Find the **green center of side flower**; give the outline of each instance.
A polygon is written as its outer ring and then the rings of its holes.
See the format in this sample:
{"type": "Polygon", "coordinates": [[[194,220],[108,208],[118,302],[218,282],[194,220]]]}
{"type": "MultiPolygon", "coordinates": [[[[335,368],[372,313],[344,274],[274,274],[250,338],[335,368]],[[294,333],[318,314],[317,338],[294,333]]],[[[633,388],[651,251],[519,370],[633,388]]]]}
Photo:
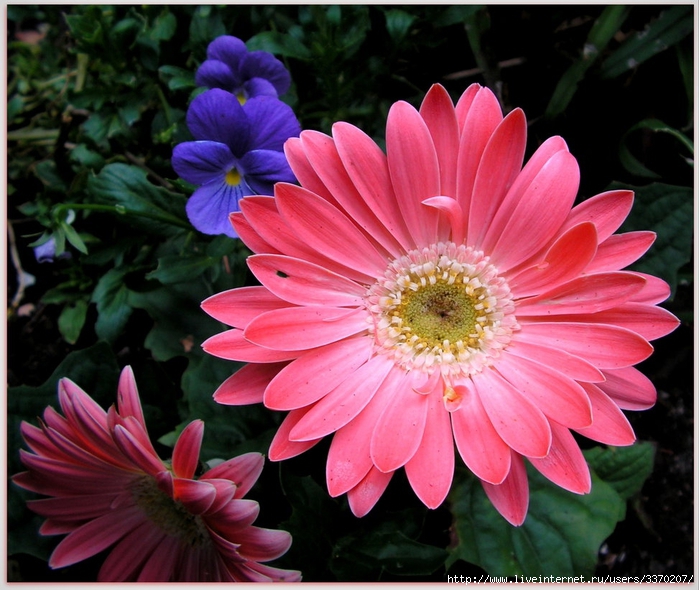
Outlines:
{"type": "Polygon", "coordinates": [[[368,308],[372,316],[376,352],[391,355],[396,364],[408,370],[418,369],[431,374],[437,370],[446,376],[466,376],[476,373],[491,364],[510,340],[512,332],[518,328],[514,313],[514,306],[508,285],[483,253],[468,247],[449,242],[436,244],[426,248],[409,252],[391,263],[382,278],[369,289],[367,300],[368,308]]]}
{"type": "Polygon", "coordinates": [[[145,513],[151,522],[159,527],[168,535],[179,537],[186,544],[192,547],[201,547],[212,543],[207,528],[200,516],[191,514],[183,505],[158,488],[154,479],[149,476],[138,480],[131,489],[136,503],[145,513]]]}
{"type": "Polygon", "coordinates": [[[225,176],[225,182],[230,186],[236,186],[240,183],[242,178],[240,174],[236,168],[233,168],[227,172],[225,176]]]}

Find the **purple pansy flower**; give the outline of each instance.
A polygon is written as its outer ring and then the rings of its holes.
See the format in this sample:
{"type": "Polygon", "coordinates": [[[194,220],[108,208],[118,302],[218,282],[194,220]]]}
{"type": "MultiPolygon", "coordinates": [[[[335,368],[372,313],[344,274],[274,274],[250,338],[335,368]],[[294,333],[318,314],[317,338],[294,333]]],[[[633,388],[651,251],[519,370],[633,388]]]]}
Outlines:
{"type": "Polygon", "coordinates": [[[61,259],[66,259],[71,258],[71,254],[65,250],[60,256],[56,257],[56,242],[54,237],[50,237],[47,241],[33,248],[35,257],[38,263],[52,263],[56,258],[61,259]]]}
{"type": "Polygon", "coordinates": [[[195,81],[198,86],[223,89],[236,95],[241,103],[256,96],[270,96],[277,97],[287,92],[291,83],[290,75],[282,63],[270,53],[265,51],[248,51],[244,42],[234,36],[220,36],[210,43],[207,49],[207,58],[196,72],[195,81]]]}
{"type": "Polygon", "coordinates": [[[192,101],[187,113],[187,124],[195,140],[179,144],[173,149],[172,165],[177,174],[185,180],[199,187],[187,201],[186,211],[192,225],[203,233],[211,235],[225,234],[232,237],[237,237],[229,221],[229,213],[239,210],[238,201],[246,195],[261,194],[272,195],[275,182],[296,182],[283,151],[283,144],[288,138],[300,135],[300,125],[291,108],[280,100],[265,96],[251,98],[241,105],[233,94],[219,89],[212,89],[201,94],[192,101]]]}

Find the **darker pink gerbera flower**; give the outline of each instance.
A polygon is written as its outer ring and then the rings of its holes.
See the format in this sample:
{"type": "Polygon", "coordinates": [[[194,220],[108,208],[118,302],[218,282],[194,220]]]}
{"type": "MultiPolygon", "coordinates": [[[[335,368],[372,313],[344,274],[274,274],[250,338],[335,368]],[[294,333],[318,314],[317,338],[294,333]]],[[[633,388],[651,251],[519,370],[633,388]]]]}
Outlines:
{"type": "Polygon", "coordinates": [[[258,453],[251,453],[217,464],[195,479],[204,426],[202,421],[193,421],[182,432],[173,450],[171,465],[165,464],[157,455],[149,439],[132,370],[128,367],[122,371],[118,391],[118,408],[111,407],[107,413],[72,381],[61,379],[58,394],[63,416],[48,406],[39,428],[22,422],[22,435],[32,452],[20,451],[22,460],[28,471],[15,475],[12,480],[21,487],[50,497],[29,502],[29,508],[47,518],[39,531],[45,535],[68,534],[53,551],[49,563],[54,569],[71,565],[112,547],[99,573],[99,581],[130,581],[153,582],[184,581],[300,581],[300,572],[279,569],[261,564],[283,555],[292,543],[289,533],[251,526],[260,511],[257,502],[243,498],[262,472],[264,457],[258,453]]]}
{"type": "Polygon", "coordinates": [[[621,270],[644,254],[655,238],[652,232],[614,234],[632,208],[633,192],[622,190],[597,195],[573,207],[579,183],[578,165],[560,136],[548,139],[523,167],[527,121],[519,108],[504,116],[492,91],[473,84],[454,106],[445,89],[436,84],[418,110],[401,101],[392,106],[387,121],[386,154],[364,133],[348,123],[335,123],[330,136],[308,130],[285,144],[289,162],[302,187],[278,183],[273,197],[246,197],[230,220],[253,253],[247,263],[261,284],[217,294],[203,302],[204,311],[234,328],[210,338],[203,346],[212,355],[250,363],[221,385],[214,398],[225,405],[262,402],[271,409],[289,411],[272,444],[269,458],[279,460],[297,455],[333,433],[326,469],[328,490],[333,497],[347,492],[351,508],[358,517],[372,509],[396,470],[403,466],[414,491],[430,509],[440,505],[451,487],[456,449],[502,515],[513,524],[522,524],[529,504],[524,458],[553,482],[577,494],[590,491],[589,469],[570,430],[609,445],[632,445],[635,434],[620,409],[638,410],[653,406],[656,394],[652,383],[632,366],[652,354],[650,342],[677,327],[676,317],[656,305],[669,295],[668,285],[656,277],[621,270]]]}

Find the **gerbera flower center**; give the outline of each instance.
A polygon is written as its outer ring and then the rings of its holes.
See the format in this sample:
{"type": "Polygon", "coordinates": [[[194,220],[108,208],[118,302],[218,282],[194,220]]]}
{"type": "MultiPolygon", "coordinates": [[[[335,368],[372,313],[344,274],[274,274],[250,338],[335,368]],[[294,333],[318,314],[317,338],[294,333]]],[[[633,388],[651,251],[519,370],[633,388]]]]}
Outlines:
{"type": "Polygon", "coordinates": [[[226,173],[225,178],[226,183],[230,186],[236,186],[240,183],[242,178],[240,172],[235,168],[233,168],[226,173]]]}
{"type": "Polygon", "coordinates": [[[136,504],[144,511],[151,522],[158,526],[167,534],[181,538],[188,545],[201,547],[211,542],[206,526],[200,517],[192,514],[180,503],[158,488],[154,479],[150,477],[144,477],[135,484],[132,488],[136,504]]]}
{"type": "Polygon", "coordinates": [[[368,306],[372,315],[376,348],[378,352],[390,355],[399,366],[408,369],[419,369],[431,374],[437,370],[446,375],[457,376],[477,373],[490,364],[511,339],[512,332],[518,328],[514,313],[514,306],[508,285],[483,253],[472,248],[448,242],[413,251],[391,262],[383,277],[369,289],[368,306]]]}

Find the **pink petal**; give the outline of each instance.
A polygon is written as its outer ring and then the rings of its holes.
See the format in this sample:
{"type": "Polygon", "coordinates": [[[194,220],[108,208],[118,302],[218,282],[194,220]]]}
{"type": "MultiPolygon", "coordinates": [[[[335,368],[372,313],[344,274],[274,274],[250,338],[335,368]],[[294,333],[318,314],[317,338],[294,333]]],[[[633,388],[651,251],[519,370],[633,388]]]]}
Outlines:
{"type": "Polygon", "coordinates": [[[600,370],[592,364],[582,358],[574,356],[560,349],[543,346],[528,342],[513,340],[508,346],[507,351],[508,355],[516,356],[553,367],[562,374],[577,381],[600,382],[604,380],[604,376],[600,370]]]}
{"type": "Polygon", "coordinates": [[[625,268],[640,258],[651,246],[655,240],[656,233],[648,231],[639,231],[613,235],[600,244],[595,258],[586,270],[587,273],[599,272],[609,270],[615,270],[625,268]]]}
{"type": "Polygon", "coordinates": [[[298,351],[284,351],[261,347],[251,342],[245,338],[243,330],[237,329],[231,329],[215,335],[203,342],[202,347],[206,352],[216,357],[243,362],[275,363],[294,359],[299,355],[298,351]]]}
{"type": "Polygon", "coordinates": [[[131,432],[121,425],[117,425],[114,429],[114,438],[121,451],[137,466],[146,473],[153,475],[165,469],[165,467],[161,460],[154,453],[152,449],[143,445],[131,432]]]}
{"type": "Polygon", "coordinates": [[[397,391],[379,418],[373,433],[370,448],[370,452],[374,465],[383,472],[393,471],[402,466],[413,457],[423,437],[429,405],[429,396],[417,393],[411,387],[412,375],[408,374],[402,388],[397,391]]]}
{"type": "Polygon", "coordinates": [[[335,433],[328,454],[326,473],[326,480],[329,494],[333,497],[340,495],[355,487],[367,474],[373,467],[370,451],[372,434],[383,411],[403,385],[405,378],[405,372],[394,366],[366,407],[350,422],[335,433]]]}
{"type": "Polygon", "coordinates": [[[520,526],[525,520],[528,508],[529,496],[528,480],[524,463],[521,456],[512,451],[511,467],[508,475],[502,484],[494,485],[484,481],[481,482],[486,494],[499,513],[513,526],[520,526]]]}
{"type": "Polygon", "coordinates": [[[245,405],[262,403],[265,390],[273,378],[279,373],[286,363],[267,363],[263,364],[247,364],[225,380],[217,389],[212,396],[217,403],[227,405],[245,405]]]}
{"type": "Polygon", "coordinates": [[[213,318],[227,325],[243,329],[256,317],[268,311],[288,307],[289,303],[281,299],[262,286],[249,286],[229,290],[218,293],[204,300],[201,304],[202,309],[213,318]]]}
{"type": "Polygon", "coordinates": [[[523,195],[531,184],[539,176],[550,161],[561,152],[568,153],[567,145],[562,138],[555,136],[549,138],[540,145],[517,176],[502,203],[491,225],[499,231],[488,231],[483,241],[483,248],[490,251],[500,236],[500,233],[504,227],[501,222],[501,218],[506,222],[511,216],[509,212],[517,206],[523,195]]]}
{"type": "Polygon", "coordinates": [[[451,419],[454,438],[460,455],[467,467],[480,479],[494,484],[499,484],[503,482],[510,470],[511,455],[510,448],[499,436],[485,410],[479,396],[475,390],[467,390],[464,386],[463,400],[459,409],[451,413],[451,419]]]}
{"type": "Polygon", "coordinates": [[[64,521],[77,520],[88,520],[100,517],[111,510],[111,505],[116,495],[114,492],[99,494],[87,494],[76,496],[64,496],[27,501],[27,506],[34,512],[44,517],[60,519],[64,521]]]}
{"type": "Polygon", "coordinates": [[[138,507],[133,507],[111,512],[89,522],[74,531],[61,541],[52,553],[49,562],[50,567],[57,568],[68,566],[93,556],[110,546],[145,521],[145,513],[138,507]]]}
{"type": "Polygon", "coordinates": [[[550,453],[545,458],[529,458],[532,465],[548,479],[564,489],[577,494],[588,494],[591,489],[591,479],[589,469],[584,457],[576,441],[568,429],[551,420],[552,442],[550,453]]]}
{"type": "Polygon", "coordinates": [[[61,407],[68,422],[73,427],[82,430],[83,426],[83,420],[75,414],[75,405],[81,404],[86,413],[90,414],[94,423],[105,429],[107,428],[106,414],[105,410],[77,385],[68,378],[63,378],[59,380],[58,389],[58,396],[61,407]]]}
{"type": "Polygon", "coordinates": [[[454,107],[451,99],[445,88],[438,84],[433,84],[426,94],[418,111],[426,124],[433,141],[439,162],[440,174],[440,189],[437,194],[446,195],[454,199],[456,195],[456,177],[459,142],[459,130],[454,107]]]}
{"type": "Polygon", "coordinates": [[[458,102],[455,109],[461,132],[457,164],[456,197],[466,215],[470,212],[476,178],[483,153],[492,135],[503,118],[502,111],[497,99],[490,89],[483,87],[477,87],[471,99],[471,86],[458,102]]]}
{"type": "Polygon", "coordinates": [[[344,277],[317,265],[298,259],[285,256],[263,254],[248,257],[247,264],[254,275],[271,293],[284,300],[297,305],[323,305],[340,307],[362,305],[366,288],[344,277]]]}
{"type": "Polygon", "coordinates": [[[476,96],[483,87],[477,83],[472,83],[463,93],[458,100],[455,107],[455,112],[460,132],[463,133],[463,129],[465,124],[466,118],[476,96]]]}
{"type": "Polygon", "coordinates": [[[172,470],[175,475],[180,478],[193,478],[199,463],[199,455],[204,432],[204,422],[200,420],[195,420],[187,425],[181,433],[174,446],[172,457],[172,470]]]}
{"type": "Polygon", "coordinates": [[[209,510],[209,514],[204,517],[208,527],[215,531],[224,538],[230,540],[234,539],[239,531],[250,526],[256,519],[259,514],[259,505],[255,500],[241,500],[229,501],[223,508],[216,511],[209,510]]]}
{"type": "Polygon", "coordinates": [[[626,418],[615,403],[597,386],[593,384],[582,384],[586,391],[591,401],[593,413],[593,424],[585,429],[574,429],[581,435],[601,443],[616,446],[627,446],[635,443],[635,435],[631,426],[626,418]]]}
{"type": "Polygon", "coordinates": [[[98,582],[127,582],[134,581],[143,564],[163,541],[166,535],[164,531],[150,522],[145,521],[121,539],[108,555],[99,571],[98,582]]]}
{"type": "Polygon", "coordinates": [[[671,292],[669,285],[663,280],[655,276],[644,273],[633,272],[645,279],[646,283],[644,287],[641,291],[631,298],[632,302],[643,303],[653,305],[663,302],[670,296],[671,292]]]}
{"type": "Polygon", "coordinates": [[[551,289],[578,277],[593,259],[597,250],[597,236],[594,224],[586,222],[572,227],[558,238],[551,246],[541,261],[518,272],[512,278],[508,278],[508,283],[516,299],[537,294],[544,290],[551,289]]]}
{"type": "MultiPolygon", "coordinates": [[[[363,276],[365,282],[371,282],[372,277],[382,276],[388,262],[368,240],[351,219],[325,200],[301,187],[279,182],[275,187],[275,198],[280,212],[298,241],[306,244],[324,256],[363,276]]],[[[340,271],[340,275],[348,273],[340,271]]]]}
{"type": "Polygon", "coordinates": [[[267,407],[278,410],[288,410],[303,407],[313,403],[332,390],[367,361],[371,353],[371,341],[367,339],[346,339],[304,354],[281,370],[270,383],[264,394],[264,402],[267,407]]]}
{"type": "Polygon", "coordinates": [[[415,244],[406,227],[391,183],[386,156],[370,137],[354,126],[344,122],[338,122],[333,125],[332,130],[337,149],[345,169],[360,195],[388,231],[406,251],[414,248],[415,244]]]}
{"type": "Polygon", "coordinates": [[[423,201],[423,204],[430,207],[433,207],[446,215],[446,226],[451,228],[451,241],[457,244],[464,242],[465,236],[465,219],[459,203],[454,198],[443,196],[436,196],[423,201]]]}
{"type": "Polygon", "coordinates": [[[292,540],[291,536],[287,531],[266,529],[255,527],[250,527],[241,531],[236,534],[236,543],[240,544],[239,552],[241,556],[254,561],[269,561],[277,558],[284,554],[290,548],[292,540]]]}
{"type": "Polygon", "coordinates": [[[579,168],[576,160],[569,152],[561,150],[552,156],[528,185],[521,187],[515,183],[505,199],[494,220],[491,227],[501,229],[498,233],[489,231],[484,240],[483,248],[490,252],[493,263],[502,271],[508,270],[536,253],[547,244],[560,228],[567,216],[574,201],[579,185],[579,168]],[[501,217],[505,219],[505,223],[501,223],[501,217]]]}
{"type": "Polygon", "coordinates": [[[387,375],[393,365],[384,355],[374,357],[360,367],[315,404],[290,433],[290,440],[313,440],[327,435],[341,428],[356,416],[369,402],[387,375]]]}
{"type": "MultiPolygon", "coordinates": [[[[483,152],[475,180],[468,219],[468,244],[479,249],[487,232],[495,232],[499,231],[493,225],[497,212],[522,167],[526,142],[526,119],[522,109],[515,109],[504,118],[493,132],[483,152]]],[[[501,218],[503,229],[507,220],[501,218]]]]}
{"type": "Polygon", "coordinates": [[[514,355],[506,355],[497,364],[497,371],[509,381],[517,390],[531,401],[547,416],[567,427],[575,427],[580,428],[588,426],[592,423],[592,414],[590,402],[582,387],[575,381],[565,376],[553,368],[535,361],[523,359],[514,355]]]}
{"type": "Polygon", "coordinates": [[[216,491],[214,501],[208,509],[206,515],[209,518],[218,518],[225,513],[227,507],[232,505],[237,489],[235,483],[226,479],[213,479],[201,476],[198,481],[206,482],[214,487],[216,491]]]}
{"type": "Polygon", "coordinates": [[[596,313],[567,316],[559,316],[560,321],[580,322],[592,324],[606,324],[618,326],[632,331],[639,335],[646,340],[651,341],[664,336],[675,330],[680,323],[676,317],[664,308],[638,303],[629,302],[617,307],[596,313]]]}
{"type": "Polygon", "coordinates": [[[441,505],[448,493],[452,482],[454,470],[454,446],[450,424],[449,413],[445,410],[440,392],[436,391],[428,395],[429,401],[425,428],[421,443],[414,455],[405,465],[405,471],[412,488],[423,503],[430,509],[434,509],[441,505]]]}
{"type": "Polygon", "coordinates": [[[600,273],[582,276],[534,297],[517,302],[516,314],[518,318],[525,316],[542,316],[546,317],[556,315],[600,312],[624,303],[643,288],[645,279],[623,271],[600,273]]]}
{"type": "Polygon", "coordinates": [[[513,449],[527,456],[533,456],[542,457],[548,454],[551,442],[551,435],[548,421],[542,412],[513,386],[499,375],[495,370],[487,369],[476,375],[473,380],[477,392],[485,410],[499,436],[513,449]]]}
{"type": "Polygon", "coordinates": [[[242,211],[238,211],[229,213],[229,220],[234,230],[246,246],[254,253],[271,253],[280,254],[278,250],[267,243],[257,232],[246,218],[242,211]]]}
{"type": "Polygon", "coordinates": [[[271,581],[284,582],[300,582],[302,579],[301,572],[293,570],[285,570],[253,562],[249,562],[245,565],[266,577],[271,581]]]}
{"type": "Polygon", "coordinates": [[[249,452],[219,464],[202,474],[201,479],[224,479],[232,481],[236,486],[235,498],[242,498],[252,487],[262,473],[264,465],[264,457],[260,453],[249,452]]]}
{"type": "Polygon", "coordinates": [[[212,485],[204,481],[186,479],[175,477],[173,480],[174,499],[182,503],[190,514],[198,515],[207,511],[214,502],[216,494],[216,488],[212,485]]]}
{"type": "Polygon", "coordinates": [[[380,471],[375,467],[372,467],[362,481],[348,492],[348,500],[351,511],[355,516],[360,518],[366,515],[376,504],[388,485],[394,472],[384,473],[380,471]]]}
{"type": "Polygon", "coordinates": [[[189,553],[183,545],[181,539],[176,536],[165,536],[162,542],[152,553],[141,569],[136,582],[166,582],[173,581],[173,574],[177,565],[181,562],[183,555],[189,553]]]}
{"type": "Polygon", "coordinates": [[[440,194],[439,162],[431,136],[426,123],[415,109],[406,102],[400,101],[393,104],[389,111],[386,129],[387,160],[390,176],[404,220],[416,244],[431,244],[436,241],[437,235],[438,217],[436,211],[423,207],[422,202],[426,199],[440,194]]]}
{"type": "Polygon", "coordinates": [[[287,140],[284,145],[284,152],[287,158],[289,164],[300,185],[321,197],[336,207],[340,208],[339,203],[321,180],[309,161],[309,160],[300,137],[292,137],[287,140]]]}
{"type": "Polygon", "coordinates": [[[629,410],[645,410],[650,408],[656,403],[657,397],[656,388],[649,378],[633,366],[620,369],[609,369],[604,371],[606,381],[596,385],[622,409],[629,410]]]}
{"type": "Polygon", "coordinates": [[[288,255],[298,257],[317,262],[323,259],[296,236],[279,213],[276,199],[268,196],[249,196],[240,200],[241,211],[256,234],[278,252],[288,255]]]}
{"type": "Polygon", "coordinates": [[[387,229],[377,218],[356,188],[344,166],[333,138],[316,131],[304,131],[301,135],[301,141],[308,160],[320,179],[340,205],[340,209],[372,238],[384,247],[394,257],[399,256],[399,248],[395,239],[387,229]]]}
{"type": "Polygon", "coordinates": [[[563,227],[567,229],[582,222],[590,221],[595,224],[597,230],[599,242],[603,242],[613,234],[621,225],[632,208],[635,193],[629,190],[613,190],[596,195],[580,203],[572,209],[563,227]]]}
{"type": "Polygon", "coordinates": [[[121,417],[133,416],[143,427],[144,431],[147,431],[135,378],[132,370],[130,366],[126,366],[121,372],[117,390],[118,410],[121,417]]]}
{"type": "Polygon", "coordinates": [[[641,337],[627,329],[609,325],[565,322],[548,322],[526,323],[522,322],[522,329],[516,333],[516,340],[560,349],[589,361],[601,369],[620,368],[636,364],[649,357],[653,350],[652,346],[641,337]]]}
{"type": "Polygon", "coordinates": [[[306,407],[289,412],[277,431],[271,443],[268,456],[271,461],[279,461],[296,456],[311,448],[322,439],[299,442],[289,440],[289,433],[310,408],[306,407]]]}

